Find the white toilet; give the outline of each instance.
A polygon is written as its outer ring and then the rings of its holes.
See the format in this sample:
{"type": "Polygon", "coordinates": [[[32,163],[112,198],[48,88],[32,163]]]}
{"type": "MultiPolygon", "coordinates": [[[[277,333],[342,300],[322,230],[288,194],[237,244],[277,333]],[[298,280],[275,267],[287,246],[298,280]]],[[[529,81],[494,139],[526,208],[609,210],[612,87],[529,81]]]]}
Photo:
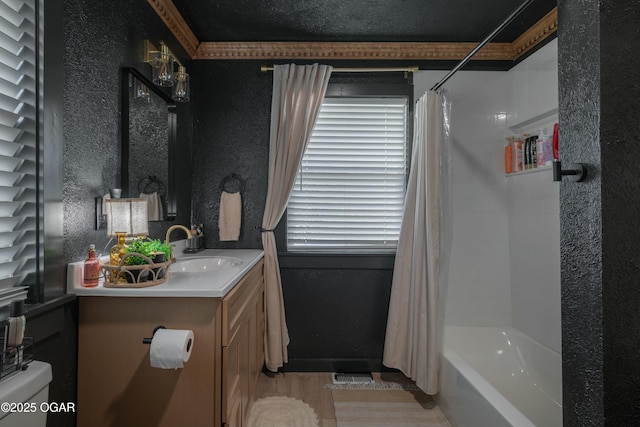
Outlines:
{"type": "Polygon", "coordinates": [[[52,379],[52,373],[50,364],[38,361],[33,361],[28,365],[28,369],[14,373],[7,377],[0,380],[0,403],[30,403],[26,406],[30,412],[7,412],[3,409],[0,413],[0,427],[46,427],[47,414],[46,409],[46,405],[41,404],[48,402],[49,384],[52,379]],[[46,410],[42,412],[41,408],[46,410]]]}

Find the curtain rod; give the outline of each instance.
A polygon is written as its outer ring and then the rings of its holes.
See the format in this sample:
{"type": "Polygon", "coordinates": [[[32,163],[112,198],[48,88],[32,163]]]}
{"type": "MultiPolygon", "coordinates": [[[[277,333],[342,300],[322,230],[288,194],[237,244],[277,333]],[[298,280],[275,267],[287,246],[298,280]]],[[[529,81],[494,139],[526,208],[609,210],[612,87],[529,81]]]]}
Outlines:
{"type": "MultiPolygon", "coordinates": [[[[332,72],[350,73],[353,72],[406,72],[404,73],[410,72],[414,73],[420,70],[418,66],[414,66],[412,67],[403,67],[369,68],[333,68],[332,72]]],[[[261,66],[261,71],[264,72],[273,71],[274,67],[265,66],[261,66]]]]}
{"type": "Polygon", "coordinates": [[[457,65],[439,82],[431,88],[432,91],[436,91],[458,71],[483,47],[488,43],[509,24],[528,6],[535,0],[525,0],[522,4],[515,9],[503,22],[499,25],[483,40],[457,65]]]}

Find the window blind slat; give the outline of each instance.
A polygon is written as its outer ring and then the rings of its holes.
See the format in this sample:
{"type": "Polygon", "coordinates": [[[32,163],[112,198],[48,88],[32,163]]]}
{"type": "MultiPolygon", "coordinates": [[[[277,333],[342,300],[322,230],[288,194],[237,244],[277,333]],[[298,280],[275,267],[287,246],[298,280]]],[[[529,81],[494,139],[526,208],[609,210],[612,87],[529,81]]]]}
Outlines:
{"type": "Polygon", "coordinates": [[[406,148],[407,102],[405,98],[325,98],[295,181],[287,212],[287,238],[289,250],[385,250],[395,248],[401,225],[406,176],[406,148]]]}

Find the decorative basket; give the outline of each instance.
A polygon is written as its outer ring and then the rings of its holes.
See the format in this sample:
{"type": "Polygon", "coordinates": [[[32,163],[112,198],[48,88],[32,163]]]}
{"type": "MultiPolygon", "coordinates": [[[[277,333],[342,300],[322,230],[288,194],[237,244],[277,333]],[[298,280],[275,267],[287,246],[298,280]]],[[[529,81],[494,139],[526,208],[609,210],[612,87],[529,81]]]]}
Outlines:
{"type": "Polygon", "coordinates": [[[148,257],[139,253],[131,252],[123,256],[119,265],[101,265],[101,269],[104,277],[104,287],[115,288],[138,288],[154,286],[164,283],[167,279],[167,271],[169,266],[173,263],[173,258],[163,262],[155,262],[148,257]],[[134,265],[124,265],[126,259],[134,256],[140,257],[145,260],[148,264],[134,265]]]}

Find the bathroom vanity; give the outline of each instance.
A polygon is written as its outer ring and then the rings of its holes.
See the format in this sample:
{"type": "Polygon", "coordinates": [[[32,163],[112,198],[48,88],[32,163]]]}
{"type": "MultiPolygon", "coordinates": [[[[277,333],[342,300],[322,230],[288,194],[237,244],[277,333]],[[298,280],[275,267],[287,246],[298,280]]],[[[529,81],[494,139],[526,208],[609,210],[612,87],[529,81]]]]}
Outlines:
{"type": "Polygon", "coordinates": [[[207,250],[190,259],[190,264],[182,263],[186,257],[171,266],[169,278],[164,284],[148,288],[128,289],[73,287],[79,298],[78,377],[78,427],[87,427],[137,425],[142,426],[242,426],[255,393],[256,384],[264,363],[264,287],[262,250],[207,250]],[[173,329],[190,329],[195,334],[190,360],[180,369],[157,369],[150,366],[150,345],[142,343],[144,338],[150,338],[158,325],[173,329]],[[218,271],[197,270],[208,257],[237,259],[242,262],[218,271]],[[191,265],[181,272],[181,266],[191,265]]]}

